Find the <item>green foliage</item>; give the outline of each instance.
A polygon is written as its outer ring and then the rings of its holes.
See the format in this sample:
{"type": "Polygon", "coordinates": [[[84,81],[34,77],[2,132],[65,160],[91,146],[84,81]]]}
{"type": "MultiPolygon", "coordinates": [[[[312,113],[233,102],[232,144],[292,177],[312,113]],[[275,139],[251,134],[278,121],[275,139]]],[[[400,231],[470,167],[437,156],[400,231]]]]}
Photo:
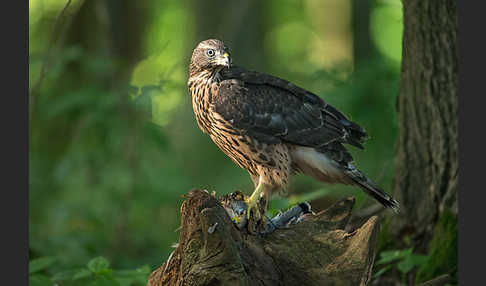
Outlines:
{"type": "Polygon", "coordinates": [[[88,262],[87,266],[90,271],[96,274],[102,273],[104,271],[108,269],[109,263],[107,259],[103,257],[100,256],[93,259],[88,262]]]}
{"type": "Polygon", "coordinates": [[[394,245],[394,238],[391,232],[392,225],[391,224],[391,219],[386,219],[382,221],[379,234],[378,240],[377,253],[379,253],[385,250],[390,249],[396,248],[394,245]]]}
{"type": "MultiPolygon", "coordinates": [[[[46,70],[36,96],[30,98],[29,168],[29,248],[31,256],[30,277],[32,285],[52,285],[55,280],[61,285],[128,285],[138,273],[141,282],[149,268],[130,270],[139,265],[160,266],[172,251],[170,245],[178,240],[180,195],[194,188],[216,190],[218,196],[238,189],[248,194],[254,188],[247,173],[233,164],[196,126],[186,85],[187,66],[192,48],[201,38],[218,37],[224,40],[239,37],[242,30],[230,16],[219,27],[209,27],[215,34],[197,35],[198,26],[209,25],[200,19],[212,18],[209,10],[200,18],[195,4],[182,1],[151,0],[143,3],[144,29],[136,30],[136,17],[130,17],[135,32],[142,35],[136,63],[129,64],[114,42],[120,37],[116,25],[107,26],[120,8],[118,1],[72,1],[61,30],[53,27],[57,16],[67,1],[50,0],[39,2],[33,1],[29,11],[29,86],[32,90],[38,81],[53,32],[58,32],[46,70]],[[78,10],[87,3],[96,3],[96,13],[89,13],[88,22],[76,17],[78,10]],[[106,258],[89,259],[101,255],[106,258]],[[227,29],[229,33],[218,32],[227,29]]],[[[366,145],[366,152],[351,149],[358,166],[386,190],[390,190],[393,171],[393,158],[396,129],[395,99],[398,92],[400,70],[397,64],[380,56],[354,70],[338,65],[330,67],[322,63],[323,58],[334,58],[319,39],[327,39],[325,25],[313,21],[315,14],[328,11],[330,7],[314,9],[312,1],[287,1],[273,0],[261,5],[269,12],[260,30],[248,32],[261,34],[262,45],[248,51],[238,46],[231,46],[235,64],[270,73],[287,79],[321,96],[367,129],[372,138],[366,145]],[[255,67],[249,65],[255,58],[262,59],[255,67]],[[302,45],[302,41],[311,41],[311,45],[302,45]]],[[[325,196],[329,203],[350,195],[357,197],[356,209],[372,201],[356,188],[324,185],[310,178],[298,177],[290,187],[288,198],[277,198],[270,202],[273,213],[304,200],[311,201],[313,208],[320,209],[319,200],[325,196]]],[[[374,37],[380,38],[398,31],[394,24],[384,36],[374,28],[374,37]]],[[[382,27],[394,20],[385,13],[380,16],[382,27]]],[[[352,41],[348,41],[343,50],[351,51],[352,41]]],[[[333,14],[339,20],[341,12],[349,11],[345,9],[333,14]]],[[[352,30],[342,35],[351,39],[352,30]]]]}
{"type": "Polygon", "coordinates": [[[427,264],[422,265],[418,270],[417,275],[417,284],[431,279],[446,273],[450,274],[455,281],[452,282],[457,283],[458,239],[458,227],[457,216],[447,211],[442,213],[435,227],[433,237],[429,245],[429,253],[430,258],[427,264]]]}
{"type": "Polygon", "coordinates": [[[371,16],[371,21],[370,30],[371,28],[373,38],[379,51],[389,58],[398,63],[400,62],[402,53],[402,35],[403,26],[402,5],[400,1],[380,0],[382,1],[376,1],[376,6],[373,10],[371,16]]]}
{"type": "Polygon", "coordinates": [[[389,270],[395,267],[402,275],[403,279],[405,278],[406,274],[415,268],[420,267],[426,264],[428,260],[428,256],[423,255],[419,254],[414,254],[412,248],[402,250],[398,250],[384,251],[380,253],[380,258],[375,264],[376,266],[381,265],[386,265],[375,273],[373,277],[376,278],[382,275],[389,270]]]}
{"type": "Polygon", "coordinates": [[[98,286],[131,286],[146,285],[147,280],[151,270],[149,266],[147,265],[131,270],[117,270],[110,268],[109,261],[105,258],[100,256],[92,259],[87,263],[85,267],[70,269],[56,269],[55,271],[49,268],[57,260],[52,257],[42,257],[31,261],[29,265],[29,285],[34,286],[50,286],[54,285],[73,286],[83,285],[98,286]]]}
{"type": "Polygon", "coordinates": [[[54,263],[56,262],[56,258],[51,256],[46,256],[48,257],[43,257],[35,259],[29,262],[29,274],[35,273],[48,267],[54,263]]]}
{"type": "MultiPolygon", "coordinates": [[[[395,269],[401,274],[403,280],[407,273],[413,270],[417,270],[416,281],[417,284],[427,281],[444,274],[450,274],[453,279],[450,285],[457,285],[457,217],[451,213],[443,211],[435,227],[433,237],[428,246],[429,251],[427,255],[415,254],[412,252],[412,248],[401,250],[379,251],[379,255],[380,259],[376,261],[375,265],[377,270],[374,275],[375,278],[380,276],[389,271],[395,269]]],[[[380,250],[389,245],[386,239],[387,229],[388,225],[384,224],[384,228],[380,234],[380,250]]]]}

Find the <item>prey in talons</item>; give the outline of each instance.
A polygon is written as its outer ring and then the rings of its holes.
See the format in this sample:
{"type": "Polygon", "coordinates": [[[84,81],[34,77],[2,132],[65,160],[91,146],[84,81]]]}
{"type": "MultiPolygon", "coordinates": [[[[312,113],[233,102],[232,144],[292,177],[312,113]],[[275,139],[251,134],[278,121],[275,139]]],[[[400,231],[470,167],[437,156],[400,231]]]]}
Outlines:
{"type": "Polygon", "coordinates": [[[310,204],[307,201],[294,206],[284,212],[280,212],[272,218],[268,218],[263,210],[267,209],[267,203],[264,196],[262,197],[253,204],[253,208],[251,208],[247,202],[252,200],[237,190],[236,192],[222,196],[220,200],[227,213],[237,228],[241,230],[246,227],[250,233],[259,234],[267,234],[271,233],[277,229],[283,228],[287,228],[291,225],[301,222],[306,214],[312,213],[310,204]],[[253,216],[255,210],[259,216],[253,216]]]}

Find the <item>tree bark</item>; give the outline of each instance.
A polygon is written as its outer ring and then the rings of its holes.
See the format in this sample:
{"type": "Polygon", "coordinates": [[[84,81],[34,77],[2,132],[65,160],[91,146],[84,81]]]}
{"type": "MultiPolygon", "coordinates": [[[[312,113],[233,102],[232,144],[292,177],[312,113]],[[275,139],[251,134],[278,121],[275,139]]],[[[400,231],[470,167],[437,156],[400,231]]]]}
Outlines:
{"type": "Polygon", "coordinates": [[[371,217],[360,228],[348,233],[344,228],[348,222],[354,202],[353,198],[346,199],[317,214],[307,214],[305,220],[288,228],[276,230],[263,236],[249,234],[245,229],[240,230],[235,226],[218,200],[204,191],[194,190],[188,194],[181,208],[181,228],[178,246],[166,262],[152,273],[147,284],[148,286],[171,285],[365,285],[369,282],[374,260],[378,236],[378,220],[376,216],[371,217]]]}
{"type": "Polygon", "coordinates": [[[402,216],[417,233],[429,233],[437,220],[441,211],[450,210],[457,214],[458,148],[458,58],[457,35],[457,12],[456,1],[439,1],[407,0],[403,2],[404,12],[404,22],[402,80],[398,102],[399,123],[400,129],[397,154],[394,187],[406,215],[402,216]]]}
{"type": "Polygon", "coordinates": [[[439,235],[451,237],[448,247],[452,247],[448,256],[441,259],[450,260],[457,248],[457,227],[449,228],[446,233],[437,226],[442,217],[447,216],[457,221],[458,155],[458,53],[457,33],[458,29],[457,1],[451,0],[403,0],[404,24],[402,66],[402,77],[400,91],[397,101],[397,106],[399,117],[399,134],[394,181],[395,195],[402,205],[402,215],[392,219],[396,240],[409,246],[404,237],[412,238],[411,245],[416,251],[435,255],[430,242],[439,235]]]}

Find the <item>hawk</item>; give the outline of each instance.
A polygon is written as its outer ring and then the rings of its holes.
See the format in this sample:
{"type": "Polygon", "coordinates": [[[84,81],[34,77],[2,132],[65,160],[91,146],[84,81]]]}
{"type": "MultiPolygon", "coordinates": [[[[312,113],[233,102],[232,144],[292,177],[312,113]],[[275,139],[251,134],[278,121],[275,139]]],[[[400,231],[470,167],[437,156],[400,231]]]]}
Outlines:
{"type": "Polygon", "coordinates": [[[349,120],[345,115],[316,95],[287,81],[271,75],[243,69],[232,65],[229,50],[221,40],[209,39],[199,43],[193,51],[189,68],[188,88],[192,97],[192,106],[198,126],[204,133],[208,134],[214,143],[239,166],[248,171],[255,186],[254,193],[245,199],[248,206],[247,216],[253,212],[258,219],[262,216],[257,205],[262,196],[266,203],[272,194],[285,193],[290,177],[298,173],[303,173],[325,183],[338,183],[358,186],[384,206],[398,212],[399,207],[398,202],[388,195],[375,183],[353,165],[353,158],[343,144],[347,144],[363,149],[362,143],[367,139],[367,132],[357,124],[349,120]]]}

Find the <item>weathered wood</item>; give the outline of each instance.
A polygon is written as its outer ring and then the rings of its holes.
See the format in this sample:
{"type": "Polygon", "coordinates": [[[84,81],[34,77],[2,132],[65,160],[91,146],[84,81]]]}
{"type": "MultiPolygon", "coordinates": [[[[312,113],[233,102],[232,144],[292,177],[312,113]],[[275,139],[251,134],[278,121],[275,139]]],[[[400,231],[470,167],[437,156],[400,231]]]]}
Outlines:
{"type": "Polygon", "coordinates": [[[351,232],[344,231],[349,219],[354,202],[353,198],[346,199],[317,214],[307,214],[304,221],[285,229],[279,229],[264,236],[251,234],[244,230],[239,230],[232,222],[218,200],[204,191],[194,190],[187,195],[181,209],[181,229],[178,247],[167,261],[152,273],[147,284],[149,286],[172,285],[366,285],[369,281],[375,255],[378,235],[378,218],[374,216],[370,218],[359,228],[351,232]]]}

